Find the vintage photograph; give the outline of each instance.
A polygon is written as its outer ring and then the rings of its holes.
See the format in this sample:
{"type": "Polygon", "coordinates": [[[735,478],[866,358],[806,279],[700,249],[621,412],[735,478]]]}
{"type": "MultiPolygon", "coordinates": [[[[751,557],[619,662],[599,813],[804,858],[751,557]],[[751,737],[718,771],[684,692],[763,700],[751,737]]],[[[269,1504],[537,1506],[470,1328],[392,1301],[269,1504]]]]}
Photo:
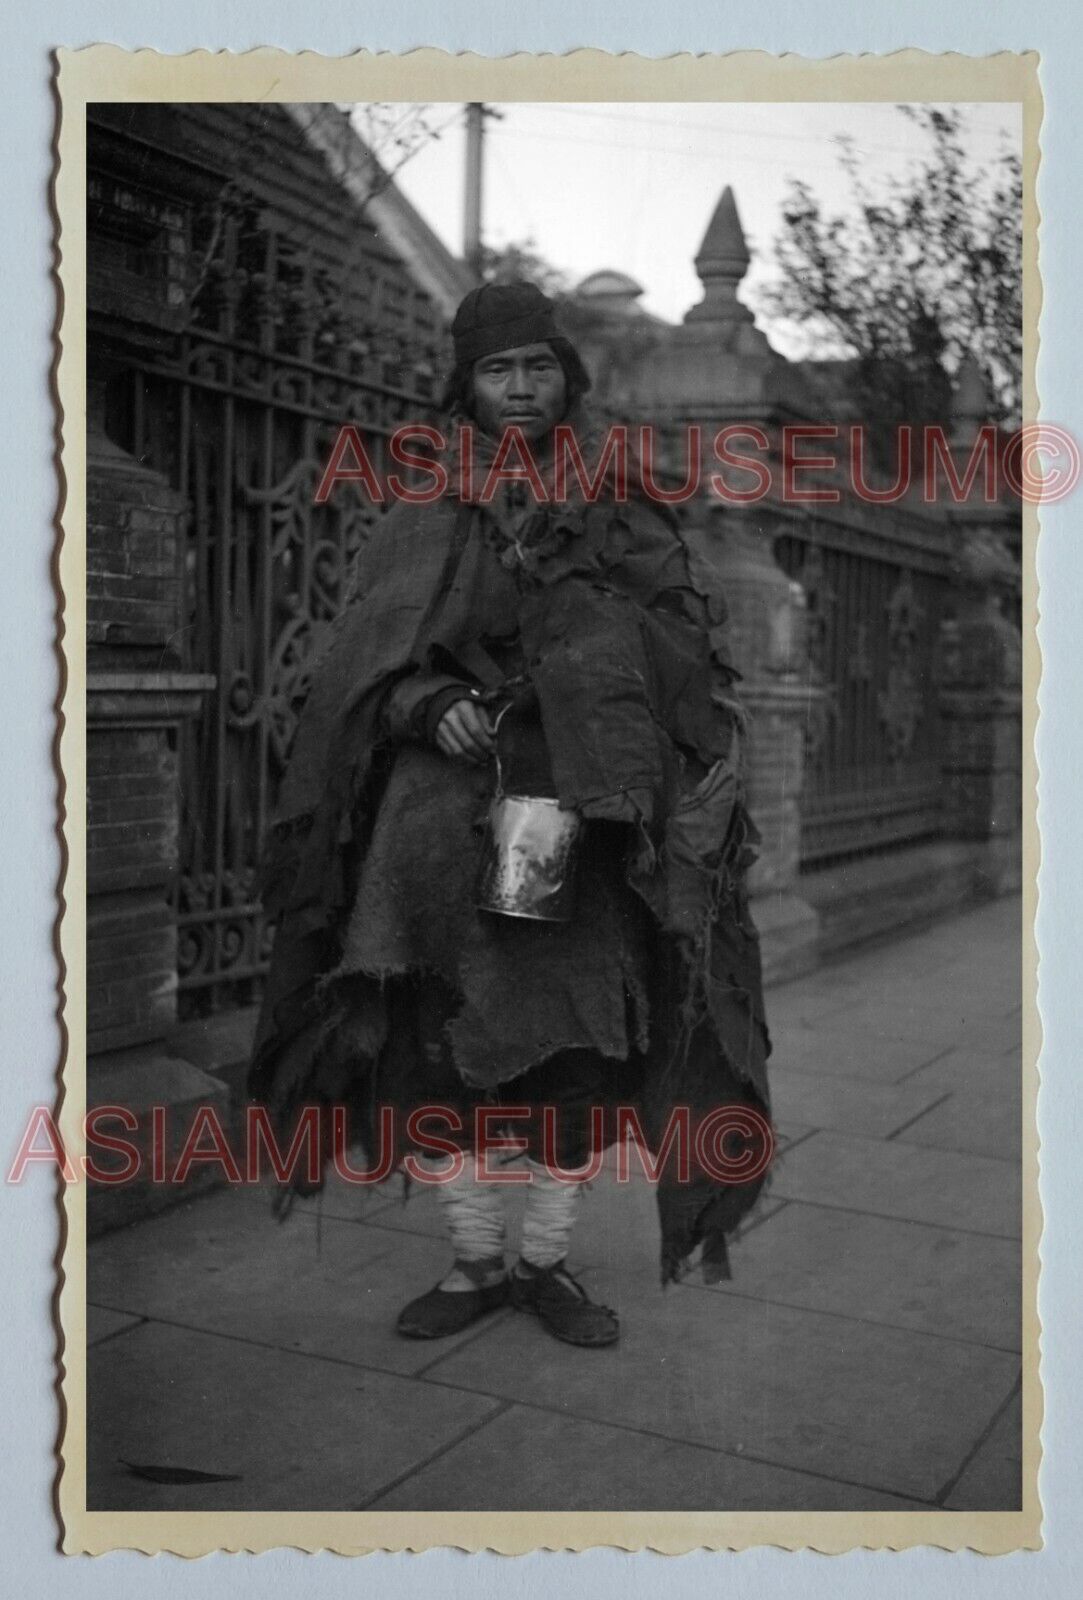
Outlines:
{"type": "Polygon", "coordinates": [[[67,1254],[85,1251],[85,1321],[65,1315],[68,1413],[86,1433],[76,1486],[121,1544],[125,1516],[365,1513],[560,1513],[756,1513],[857,1513],[905,1545],[911,1518],[942,1518],[945,1544],[980,1544],[981,1515],[1035,1513],[1034,1264],[1023,1244],[1033,1120],[1028,760],[1027,526],[1036,490],[1023,310],[1034,179],[1026,161],[1027,73],[1012,94],[514,97],[417,100],[95,92],[63,113],[81,118],[83,217],[62,214],[61,248],[85,226],[85,525],[66,528],[85,570],[85,795],[85,882],[85,1033],[70,1018],[69,1072],[85,1070],[84,1169],[67,1254]]]}

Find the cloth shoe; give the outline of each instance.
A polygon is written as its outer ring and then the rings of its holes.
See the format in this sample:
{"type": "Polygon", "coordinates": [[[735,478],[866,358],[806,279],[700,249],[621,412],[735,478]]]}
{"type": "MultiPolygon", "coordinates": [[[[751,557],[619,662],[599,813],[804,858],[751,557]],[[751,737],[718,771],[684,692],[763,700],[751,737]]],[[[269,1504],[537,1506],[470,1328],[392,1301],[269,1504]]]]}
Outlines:
{"type": "MultiPolygon", "coordinates": [[[[509,1280],[506,1276],[489,1286],[479,1281],[477,1287],[471,1290],[444,1290],[439,1284],[407,1305],[400,1314],[397,1323],[397,1331],[401,1336],[414,1339],[439,1339],[460,1332],[485,1315],[505,1305],[509,1297],[509,1280]]],[[[492,1268],[492,1264],[456,1261],[455,1266],[467,1276],[480,1279],[492,1268]]]]}
{"type": "Polygon", "coordinates": [[[620,1332],[618,1316],[611,1308],[591,1301],[582,1287],[561,1261],[548,1268],[539,1268],[523,1260],[510,1277],[510,1301],[516,1309],[537,1315],[549,1333],[566,1342],[585,1347],[599,1347],[617,1342],[620,1332]]]}

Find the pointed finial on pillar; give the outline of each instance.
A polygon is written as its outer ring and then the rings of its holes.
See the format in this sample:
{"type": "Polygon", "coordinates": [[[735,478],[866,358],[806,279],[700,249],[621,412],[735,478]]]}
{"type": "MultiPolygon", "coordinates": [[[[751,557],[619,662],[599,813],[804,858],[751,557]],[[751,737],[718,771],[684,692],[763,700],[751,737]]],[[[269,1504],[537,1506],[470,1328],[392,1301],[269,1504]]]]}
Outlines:
{"type": "Polygon", "coordinates": [[[703,300],[686,313],[684,321],[749,322],[753,315],[737,300],[737,289],[751,261],[732,188],[726,186],[714,212],[694,263],[704,290],[703,300]]]}

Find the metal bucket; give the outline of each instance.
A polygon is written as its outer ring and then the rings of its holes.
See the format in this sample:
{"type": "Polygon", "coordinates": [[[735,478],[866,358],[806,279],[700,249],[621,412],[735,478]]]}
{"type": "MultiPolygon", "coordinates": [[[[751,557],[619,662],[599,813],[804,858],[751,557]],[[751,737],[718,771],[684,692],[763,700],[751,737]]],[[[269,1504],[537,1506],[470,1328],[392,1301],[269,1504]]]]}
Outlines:
{"type": "Polygon", "coordinates": [[[491,803],[485,842],[477,880],[476,903],[479,909],[508,916],[555,922],[569,921],[574,913],[576,846],[582,825],[578,812],[562,808],[556,798],[497,794],[491,803]]]}

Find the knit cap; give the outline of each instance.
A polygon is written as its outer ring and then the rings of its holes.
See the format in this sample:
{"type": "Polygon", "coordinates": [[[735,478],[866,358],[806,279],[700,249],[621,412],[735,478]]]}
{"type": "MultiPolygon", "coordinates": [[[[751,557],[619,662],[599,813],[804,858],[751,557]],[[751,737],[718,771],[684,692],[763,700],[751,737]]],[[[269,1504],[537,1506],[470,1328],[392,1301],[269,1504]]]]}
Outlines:
{"type": "Polygon", "coordinates": [[[484,284],[470,291],[459,306],[451,327],[456,364],[464,364],[499,351],[550,340],[560,336],[553,302],[535,285],[523,282],[484,284]]]}

